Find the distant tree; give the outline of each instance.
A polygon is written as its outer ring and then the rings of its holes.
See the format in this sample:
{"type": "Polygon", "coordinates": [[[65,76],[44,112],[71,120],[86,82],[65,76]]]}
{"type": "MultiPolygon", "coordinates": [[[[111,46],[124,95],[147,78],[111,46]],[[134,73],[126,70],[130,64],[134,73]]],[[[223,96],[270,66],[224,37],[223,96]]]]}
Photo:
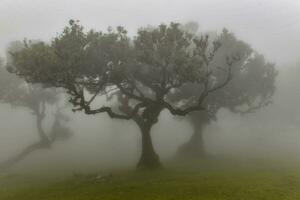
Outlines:
{"type": "Polygon", "coordinates": [[[137,167],[156,168],[160,166],[160,161],[153,147],[150,133],[153,125],[157,123],[160,112],[165,109],[173,115],[185,116],[190,113],[206,109],[203,105],[204,100],[210,95],[226,86],[232,78],[231,66],[240,59],[238,55],[228,56],[224,65],[216,67],[210,64],[218,50],[220,46],[219,42],[210,42],[207,35],[199,37],[180,28],[180,24],[160,25],[156,27],[139,29],[136,37],[132,40],[128,37],[124,28],[118,26],[116,31],[110,29],[108,32],[97,32],[93,30],[84,32],[82,27],[75,20],[70,20],[70,25],[49,44],[43,43],[26,43],[26,48],[13,54],[12,72],[24,78],[27,82],[40,83],[48,87],[61,87],[67,90],[75,111],[82,110],[87,114],[107,113],[111,118],[124,119],[134,119],[140,126],[142,138],[142,153],[137,167]],[[99,105],[96,97],[119,90],[121,95],[119,99],[126,96],[126,113],[115,110],[110,106],[99,105]],[[177,92],[189,84],[199,85],[199,90],[187,97],[172,102],[168,101],[168,94],[177,92]],[[196,99],[192,103],[191,99],[196,99]]]}
{"type": "MultiPolygon", "coordinates": [[[[58,104],[59,98],[59,92],[54,89],[45,89],[40,85],[36,85],[28,84],[23,80],[15,75],[10,73],[2,66],[0,68],[0,103],[4,103],[9,104],[14,107],[21,107],[26,108],[35,116],[36,120],[37,131],[39,138],[38,142],[33,143],[25,148],[18,154],[0,163],[0,167],[1,169],[9,167],[21,160],[31,153],[39,149],[46,149],[51,147],[52,143],[58,140],[65,139],[69,138],[72,134],[71,130],[64,125],[68,121],[68,117],[61,112],[60,107],[57,107],[56,113],[54,115],[54,120],[51,131],[48,134],[45,132],[42,124],[47,114],[46,109],[47,105],[51,105],[58,104]]],[[[22,49],[22,42],[13,42],[8,49],[8,51],[13,52],[18,51],[22,49]]],[[[9,63],[11,62],[11,58],[8,54],[7,58],[9,63]]]]}
{"type": "MultiPolygon", "coordinates": [[[[188,157],[198,157],[206,155],[203,143],[203,130],[211,121],[215,121],[217,112],[222,108],[227,109],[234,113],[243,114],[251,113],[271,103],[273,95],[275,91],[275,81],[277,74],[277,72],[273,64],[266,62],[263,55],[257,53],[246,43],[238,39],[231,33],[224,29],[218,40],[221,44],[221,46],[210,63],[211,66],[219,67],[224,65],[224,56],[239,55],[239,60],[231,66],[232,74],[232,80],[222,89],[208,96],[202,105],[207,108],[203,111],[191,113],[187,118],[191,124],[194,131],[190,140],[179,148],[178,152],[179,156],[188,157]]],[[[169,95],[169,99],[172,101],[177,101],[180,99],[186,99],[196,92],[200,90],[199,86],[194,84],[187,84],[174,94],[169,95]]],[[[223,74],[216,73],[216,79],[220,79],[223,74]]],[[[196,99],[189,99],[191,104],[196,99]]]]}

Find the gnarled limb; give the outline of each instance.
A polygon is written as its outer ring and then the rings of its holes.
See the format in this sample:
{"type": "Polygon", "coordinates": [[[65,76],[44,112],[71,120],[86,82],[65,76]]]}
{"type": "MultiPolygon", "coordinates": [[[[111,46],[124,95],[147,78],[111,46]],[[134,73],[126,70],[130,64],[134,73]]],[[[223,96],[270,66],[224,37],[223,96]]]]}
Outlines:
{"type": "MultiPolygon", "coordinates": [[[[57,141],[57,140],[61,138],[64,139],[71,136],[71,131],[67,128],[66,128],[61,125],[61,121],[63,120],[61,115],[58,110],[56,114],[54,123],[53,124],[51,132],[49,135],[46,135],[42,126],[42,122],[44,118],[45,117],[41,117],[41,113],[40,112],[37,116],[36,114],[37,122],[37,128],[39,137],[39,141],[29,145],[26,147],[19,153],[6,160],[7,161],[0,162],[0,169],[4,170],[12,166],[21,161],[31,154],[32,153],[39,150],[46,149],[50,149],[53,143],[57,141]]],[[[44,111],[41,112],[44,113],[44,111]]]]}

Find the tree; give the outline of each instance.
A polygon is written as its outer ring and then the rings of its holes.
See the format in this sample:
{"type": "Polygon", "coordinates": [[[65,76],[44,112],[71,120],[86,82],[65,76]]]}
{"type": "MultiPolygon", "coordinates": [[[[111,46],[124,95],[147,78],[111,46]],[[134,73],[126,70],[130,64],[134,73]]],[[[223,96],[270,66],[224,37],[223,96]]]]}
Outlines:
{"type": "Polygon", "coordinates": [[[190,113],[205,109],[203,102],[209,95],[221,89],[231,81],[231,65],[239,59],[238,55],[227,56],[225,66],[216,67],[209,65],[220,46],[220,42],[210,42],[207,35],[199,37],[194,34],[186,32],[180,28],[180,24],[160,25],[156,27],[139,29],[136,36],[132,39],[127,36],[127,32],[123,27],[119,27],[115,30],[111,29],[107,32],[97,32],[93,30],[85,32],[82,26],[76,21],[70,20],[69,25],[49,44],[42,42],[25,44],[26,48],[13,54],[12,72],[24,78],[27,82],[40,83],[48,87],[63,87],[69,95],[75,111],[81,110],[90,115],[101,113],[106,113],[112,118],[129,120],[133,118],[139,125],[142,137],[142,151],[138,167],[156,168],[160,166],[160,161],[153,147],[151,137],[151,128],[157,123],[160,112],[165,109],[173,115],[185,116],[190,113]],[[128,112],[124,113],[104,105],[97,106],[97,98],[102,95],[108,94],[118,90],[124,97],[128,98],[128,112]],[[168,101],[168,95],[178,91],[187,84],[199,85],[199,90],[187,98],[172,102],[168,101]],[[186,99],[196,99],[193,103],[186,101],[186,99]]]}
{"type": "MultiPolygon", "coordinates": [[[[0,167],[1,169],[9,167],[21,160],[33,152],[39,149],[46,149],[50,148],[55,141],[60,140],[68,139],[72,133],[70,129],[63,124],[68,120],[67,116],[61,112],[61,107],[57,107],[56,112],[54,116],[54,120],[51,131],[48,134],[45,132],[42,124],[45,119],[46,115],[46,109],[47,105],[53,105],[58,103],[60,94],[57,90],[53,89],[45,89],[40,85],[36,85],[28,84],[23,80],[15,75],[10,73],[4,68],[0,66],[0,103],[7,103],[14,107],[21,107],[26,108],[33,114],[36,119],[37,132],[39,137],[38,142],[31,144],[24,148],[21,152],[5,161],[0,163],[0,167]]],[[[7,50],[11,52],[19,51],[23,48],[22,46],[22,42],[13,42],[7,50]]],[[[8,60],[8,66],[10,66],[11,58],[8,54],[7,58],[8,60]]]]}
{"type": "MultiPolygon", "coordinates": [[[[239,54],[240,60],[232,65],[232,80],[223,89],[216,92],[208,97],[203,104],[206,108],[206,110],[189,114],[187,118],[191,124],[194,131],[189,141],[178,149],[178,155],[184,157],[200,157],[205,155],[205,151],[203,143],[203,130],[208,123],[217,120],[216,115],[220,108],[225,108],[234,113],[243,114],[252,113],[261,108],[268,105],[272,102],[272,97],[275,91],[275,80],[278,73],[275,68],[274,64],[266,62],[263,56],[255,51],[246,43],[237,39],[233,34],[224,29],[222,33],[219,37],[219,41],[222,45],[212,61],[209,65],[220,66],[224,65],[222,58],[225,55],[239,54]]],[[[197,85],[191,84],[187,85],[175,94],[172,94],[168,97],[172,100],[184,99],[199,90],[197,85]]],[[[218,76],[223,76],[223,74],[218,74],[218,76]]]]}

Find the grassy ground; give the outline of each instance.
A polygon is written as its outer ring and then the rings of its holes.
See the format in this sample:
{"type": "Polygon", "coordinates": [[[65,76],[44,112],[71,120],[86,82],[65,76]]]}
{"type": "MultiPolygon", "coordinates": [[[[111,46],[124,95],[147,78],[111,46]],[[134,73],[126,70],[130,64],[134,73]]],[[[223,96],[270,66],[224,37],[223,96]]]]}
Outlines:
{"type": "Polygon", "coordinates": [[[202,162],[190,164],[186,163],[167,168],[162,170],[149,172],[133,171],[113,172],[111,177],[98,181],[86,175],[75,177],[70,177],[58,179],[40,176],[10,175],[0,178],[0,200],[99,200],[120,200],[124,199],[133,200],[197,200],[296,200],[300,199],[300,167],[283,166],[275,163],[270,165],[266,165],[259,163],[247,163],[241,164],[210,161],[200,161],[202,162]]]}

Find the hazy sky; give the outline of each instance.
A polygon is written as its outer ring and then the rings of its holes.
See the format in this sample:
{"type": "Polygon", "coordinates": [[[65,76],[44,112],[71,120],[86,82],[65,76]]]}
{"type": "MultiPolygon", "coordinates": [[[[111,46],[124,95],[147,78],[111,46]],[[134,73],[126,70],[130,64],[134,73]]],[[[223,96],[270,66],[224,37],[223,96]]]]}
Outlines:
{"type": "Polygon", "coordinates": [[[296,0],[168,0],[68,0],[0,0],[0,49],[2,54],[9,41],[26,38],[48,40],[62,30],[62,28],[70,18],[79,19],[83,25],[89,28],[103,29],[109,26],[124,25],[132,34],[137,27],[150,24],[154,25],[162,22],[177,21],[181,22],[194,21],[198,21],[202,30],[221,30],[223,26],[235,32],[238,37],[248,42],[256,49],[263,53],[270,60],[279,63],[291,62],[295,63],[299,61],[300,49],[300,1],[296,0]]]}

